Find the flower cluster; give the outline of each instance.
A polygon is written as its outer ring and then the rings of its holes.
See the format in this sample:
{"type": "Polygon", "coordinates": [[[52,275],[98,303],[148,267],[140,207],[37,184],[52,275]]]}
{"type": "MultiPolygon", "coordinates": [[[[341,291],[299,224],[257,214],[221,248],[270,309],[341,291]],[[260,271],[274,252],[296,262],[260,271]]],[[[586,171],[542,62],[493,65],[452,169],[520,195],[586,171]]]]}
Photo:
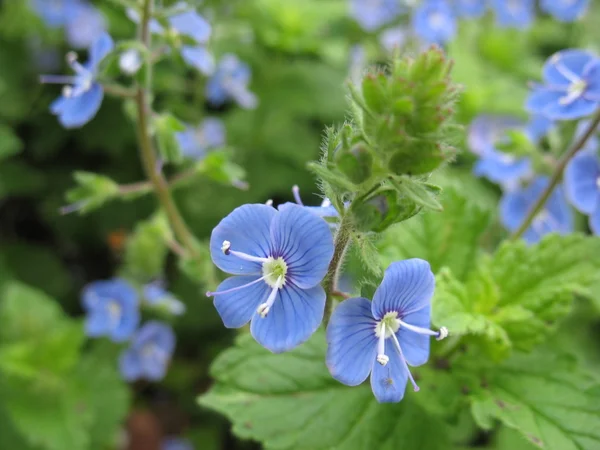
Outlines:
{"type": "Polygon", "coordinates": [[[116,279],[96,281],[87,285],[82,294],[82,304],[86,313],[85,328],[86,334],[92,338],[107,337],[116,343],[129,342],[129,347],[123,351],[119,360],[119,368],[125,380],[132,381],[142,378],[157,381],[164,377],[175,346],[175,336],[173,330],[167,324],[157,321],[148,321],[140,327],[141,317],[140,308],[142,303],[173,315],[183,314],[185,306],[164,288],[161,282],[150,283],[142,287],[143,296],[141,299],[136,288],[123,279],[116,279]]]}
{"type": "MultiPolygon", "coordinates": [[[[321,214],[299,204],[285,203],[276,209],[269,205],[253,204],[239,207],[220,222],[212,232],[210,245],[212,261],[223,271],[233,275],[221,283],[216,291],[206,293],[214,298],[214,304],[226,327],[239,328],[250,322],[250,331],[255,340],[274,353],[288,351],[303,343],[317,330],[323,319],[326,295],[320,284],[326,274],[334,253],[332,234],[321,214]]],[[[408,380],[418,389],[407,365],[423,365],[429,357],[429,337],[445,338],[448,331],[443,327],[439,332],[430,330],[430,304],[435,282],[429,264],[422,260],[414,259],[391,264],[371,302],[364,298],[352,298],[341,303],[334,311],[327,329],[328,352],[327,364],[333,377],[345,384],[353,386],[362,383],[371,372],[371,387],[379,402],[397,402],[401,400],[408,380]],[[392,349],[385,350],[386,339],[391,339],[392,349]]]]}

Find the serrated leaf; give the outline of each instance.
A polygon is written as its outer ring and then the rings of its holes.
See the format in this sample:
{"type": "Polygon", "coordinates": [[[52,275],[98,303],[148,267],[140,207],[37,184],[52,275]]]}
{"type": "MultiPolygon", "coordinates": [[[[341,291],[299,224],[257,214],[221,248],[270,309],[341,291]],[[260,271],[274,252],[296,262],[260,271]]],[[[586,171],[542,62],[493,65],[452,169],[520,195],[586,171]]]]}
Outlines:
{"type": "Polygon", "coordinates": [[[377,404],[368,383],[358,387],[347,387],[333,380],[325,366],[325,341],[323,332],[318,332],[309,341],[293,351],[276,356],[261,347],[248,335],[240,336],[236,345],[219,356],[210,369],[217,382],[210,391],[199,399],[200,404],[225,414],[233,423],[233,432],[241,438],[261,441],[267,449],[314,450],[327,449],[346,450],[375,448],[384,450],[400,448],[447,449],[449,444],[443,423],[428,414],[410,398],[411,393],[399,404],[377,404]],[[434,427],[435,433],[427,432],[434,427]]]}
{"type": "Polygon", "coordinates": [[[594,450],[600,447],[600,391],[590,376],[577,368],[572,359],[558,355],[548,348],[529,355],[518,354],[484,375],[485,379],[483,387],[472,396],[472,413],[478,424],[486,429],[492,427],[496,418],[509,427],[517,429],[532,443],[547,450],[594,450]]]}
{"type": "Polygon", "coordinates": [[[443,207],[436,197],[436,196],[440,189],[436,186],[421,182],[407,176],[400,176],[393,184],[401,195],[402,194],[420,206],[436,211],[442,211],[443,207]]]}
{"type": "Polygon", "coordinates": [[[479,251],[479,242],[490,221],[489,213],[476,206],[462,193],[451,187],[443,192],[441,200],[445,210],[439,213],[429,212],[417,216],[387,230],[378,244],[382,262],[385,267],[394,261],[416,257],[427,260],[435,273],[445,266],[450,268],[452,272],[459,280],[463,280],[475,262],[479,251]]]}

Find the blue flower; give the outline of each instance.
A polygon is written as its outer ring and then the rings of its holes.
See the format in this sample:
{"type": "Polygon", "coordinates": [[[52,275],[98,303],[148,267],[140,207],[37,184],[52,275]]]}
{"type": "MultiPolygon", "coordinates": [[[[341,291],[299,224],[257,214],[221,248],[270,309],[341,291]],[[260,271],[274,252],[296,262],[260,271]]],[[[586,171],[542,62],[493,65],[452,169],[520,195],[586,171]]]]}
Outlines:
{"type": "MultiPolygon", "coordinates": [[[[572,212],[567,203],[561,186],[559,185],[554,190],[543,208],[537,215],[529,228],[525,231],[523,238],[530,244],[538,242],[545,235],[551,233],[567,234],[573,231],[573,217],[572,212]]],[[[526,188],[504,194],[500,204],[501,221],[508,230],[514,231],[520,226],[530,210],[548,184],[548,177],[538,177],[526,188]]]]}
{"type": "Polygon", "coordinates": [[[375,292],[372,302],[365,298],[353,298],[343,301],[334,311],[327,329],[327,340],[328,346],[326,359],[329,370],[335,379],[349,386],[359,385],[371,374],[371,387],[378,402],[399,402],[403,398],[407,381],[411,381],[415,391],[419,389],[407,366],[419,366],[428,361],[430,335],[442,340],[449,333],[445,327],[438,332],[430,330],[431,300],[435,286],[435,279],[428,263],[420,258],[393,263],[386,269],[382,283],[375,292]]]}
{"type": "Polygon", "coordinates": [[[478,18],[483,16],[487,7],[486,1],[481,0],[455,0],[454,5],[455,10],[457,15],[461,17],[472,18],[478,18]]]}
{"type": "Polygon", "coordinates": [[[189,127],[184,131],[177,133],[176,137],[179,143],[183,155],[189,158],[198,160],[203,158],[206,154],[207,150],[215,148],[222,147],[225,143],[225,128],[221,120],[214,118],[206,118],[198,127],[189,127]]]}
{"type": "Polygon", "coordinates": [[[427,42],[431,43],[442,44],[452,39],[455,35],[457,30],[456,19],[452,10],[448,4],[443,0],[426,0],[414,10],[412,21],[412,25],[416,35],[427,42]]]}
{"type": "Polygon", "coordinates": [[[220,284],[216,292],[208,292],[207,296],[215,296],[214,304],[226,327],[238,328],[251,321],[250,331],[256,341],[276,354],[292,349],[308,339],[321,324],[325,303],[325,292],[319,284],[325,275],[333,253],[333,239],[327,223],[301,206],[286,202],[277,209],[267,205],[255,204],[240,206],[221,221],[212,232],[210,243],[212,261],[223,271],[234,275],[220,284]]]}
{"type": "Polygon", "coordinates": [[[53,114],[58,116],[60,123],[66,128],[78,128],[90,121],[97,113],[103,100],[104,92],[101,84],[96,81],[98,67],[101,60],[113,49],[114,44],[110,36],[105,33],[89,48],[90,59],[84,64],[80,64],[77,60],[77,56],[73,53],[67,54],[67,59],[70,66],[75,72],[75,76],[61,76],[45,75],[40,78],[43,83],[54,83],[65,84],[62,95],[50,105],[50,109],[53,114]]]}
{"type": "MultiPolygon", "coordinates": [[[[215,68],[215,62],[211,53],[205,48],[212,32],[210,24],[200,15],[194,11],[187,11],[182,13],[174,15],[168,18],[169,27],[165,28],[159,22],[154,19],[150,22],[150,32],[168,37],[175,41],[183,60],[189,65],[195,68],[205,75],[209,75],[213,73],[215,68]],[[180,39],[182,35],[185,39],[180,39]]],[[[138,12],[129,8],[126,12],[127,16],[135,23],[139,23],[140,19],[138,12]]]]}
{"type": "Polygon", "coordinates": [[[165,288],[163,283],[159,281],[155,281],[147,284],[143,287],[143,295],[145,300],[148,304],[165,310],[174,315],[182,315],[186,310],[186,306],[169,292],[165,288]]]}
{"type": "Polygon", "coordinates": [[[106,31],[106,23],[104,18],[100,11],[88,3],[82,2],[75,2],[73,6],[69,8],[69,15],[66,21],[65,26],[66,38],[69,45],[74,48],[87,48],[94,44],[106,31]]]}
{"type": "Polygon", "coordinates": [[[257,106],[257,99],[255,95],[247,89],[250,82],[251,74],[249,66],[241,61],[234,54],[227,54],[222,57],[214,74],[208,81],[206,88],[206,96],[209,102],[217,106],[219,106],[230,100],[235,100],[242,108],[252,109],[257,106]]]}
{"type": "Polygon", "coordinates": [[[540,8],[545,12],[551,15],[559,21],[568,22],[574,21],[583,16],[589,4],[589,0],[540,0],[540,8]]]}
{"type": "Polygon", "coordinates": [[[531,112],[544,115],[552,120],[569,120],[584,117],[593,113],[600,103],[600,59],[586,51],[575,49],[569,49],[558,52],[548,59],[543,68],[543,85],[535,85],[527,100],[526,107],[531,112]]]}
{"type": "Polygon", "coordinates": [[[137,291],[123,279],[112,279],[110,280],[96,281],[89,284],[84,288],[82,295],[82,303],[86,313],[85,329],[88,336],[93,337],[107,336],[115,342],[123,342],[131,336],[137,327],[140,319],[137,291]]]}
{"type": "Polygon", "coordinates": [[[176,437],[167,437],[162,441],[161,450],[194,450],[193,445],[187,440],[176,437]]]}
{"type": "Polygon", "coordinates": [[[134,381],[140,379],[146,379],[152,381],[159,381],[165,376],[170,359],[175,348],[175,336],[173,330],[166,324],[156,321],[149,321],[140,328],[133,337],[130,347],[123,352],[119,360],[119,369],[124,379],[128,381],[134,381]]]}
{"type": "Polygon", "coordinates": [[[585,214],[589,215],[589,226],[596,235],[600,234],[600,161],[594,152],[589,151],[580,151],[569,163],[566,168],[564,182],[567,197],[569,201],[576,209],[585,214]]]}
{"type": "Polygon", "coordinates": [[[535,15],[535,5],[534,0],[491,0],[491,6],[495,13],[497,22],[501,27],[508,27],[524,29],[528,27],[533,22],[535,15]]]}
{"type": "Polygon", "coordinates": [[[494,147],[501,139],[505,138],[507,130],[514,129],[522,125],[521,121],[511,116],[496,116],[483,114],[476,117],[470,124],[467,135],[467,142],[470,150],[475,154],[480,156],[486,153],[489,149],[494,147]]]}
{"type": "Polygon", "coordinates": [[[350,14],[365,31],[373,31],[392,21],[405,11],[398,0],[351,0],[350,7],[350,14]]]}

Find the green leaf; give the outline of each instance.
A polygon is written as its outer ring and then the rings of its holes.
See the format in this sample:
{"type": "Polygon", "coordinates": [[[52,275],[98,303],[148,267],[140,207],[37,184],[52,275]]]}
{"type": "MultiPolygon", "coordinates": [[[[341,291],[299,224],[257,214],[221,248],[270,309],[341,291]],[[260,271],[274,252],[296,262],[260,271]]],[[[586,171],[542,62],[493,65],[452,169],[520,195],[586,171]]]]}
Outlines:
{"type": "Polygon", "coordinates": [[[119,185],[114,181],[108,177],[91,172],[75,171],[74,176],[77,186],[69,190],[66,194],[66,199],[72,205],[66,209],[72,208],[83,214],[94,210],[100,207],[107,201],[119,195],[119,185]]]}
{"type": "Polygon", "coordinates": [[[438,187],[418,181],[408,176],[399,176],[393,184],[399,192],[417,204],[425,208],[437,211],[442,211],[443,209],[441,204],[435,196],[440,190],[438,187]]]}
{"type": "Polygon", "coordinates": [[[165,113],[155,117],[154,122],[155,133],[159,151],[163,159],[168,162],[177,163],[182,162],[182,155],[179,143],[176,137],[176,133],[185,130],[185,125],[170,113],[165,113]]]}
{"type": "Polygon", "coordinates": [[[362,267],[366,269],[376,276],[381,275],[382,271],[381,264],[378,253],[377,248],[369,235],[359,234],[355,234],[352,236],[362,262],[362,267]]]}
{"type": "Polygon", "coordinates": [[[465,195],[464,191],[459,191],[453,187],[449,187],[442,193],[442,202],[444,206],[444,211],[438,213],[426,212],[389,229],[383,234],[383,238],[378,244],[383,265],[385,268],[394,261],[416,257],[428,260],[435,274],[444,266],[449,267],[454,275],[463,281],[475,262],[480,251],[479,244],[482,235],[488,226],[490,218],[488,213],[475,205],[465,195]]]}
{"type": "Polygon", "coordinates": [[[128,274],[142,282],[145,282],[162,274],[166,257],[168,252],[167,241],[172,238],[171,232],[168,221],[164,215],[159,213],[146,221],[138,222],[134,231],[128,238],[125,250],[125,269],[128,274]]]}
{"type": "Polygon", "coordinates": [[[233,423],[233,432],[241,438],[262,441],[266,449],[314,450],[325,449],[347,450],[375,448],[383,450],[401,448],[447,449],[449,444],[443,423],[426,413],[411,397],[418,394],[409,391],[401,404],[378,404],[374,398],[368,382],[358,387],[347,387],[333,380],[325,366],[325,341],[323,332],[319,332],[306,343],[289,353],[273,355],[255,343],[249,335],[241,336],[234,347],[221,354],[213,364],[211,371],[217,382],[210,391],[199,399],[200,404],[225,414],[233,423]]]}
{"type": "Polygon", "coordinates": [[[472,403],[471,410],[476,421],[481,427],[490,429],[496,418],[509,427],[517,429],[532,443],[547,450],[594,450],[600,447],[600,391],[590,376],[577,367],[572,359],[557,355],[554,350],[545,349],[529,355],[519,354],[506,361],[503,365],[495,367],[484,375],[485,382],[471,397],[472,403]]]}
{"type": "Polygon", "coordinates": [[[8,125],[0,123],[0,161],[4,159],[14,155],[18,153],[22,150],[23,145],[20,140],[8,125]]]}
{"type": "Polygon", "coordinates": [[[217,182],[242,188],[246,187],[243,181],[245,177],[245,170],[240,166],[231,162],[231,155],[229,152],[221,151],[212,151],[207,154],[204,159],[197,164],[196,169],[198,172],[217,182]]]}

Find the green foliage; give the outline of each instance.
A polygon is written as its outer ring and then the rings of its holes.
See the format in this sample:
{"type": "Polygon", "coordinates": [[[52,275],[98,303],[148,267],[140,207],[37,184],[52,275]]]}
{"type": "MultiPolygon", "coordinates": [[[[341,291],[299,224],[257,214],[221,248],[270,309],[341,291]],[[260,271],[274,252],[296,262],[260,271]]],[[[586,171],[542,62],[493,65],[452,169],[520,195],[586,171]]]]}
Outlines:
{"type": "Polygon", "coordinates": [[[171,231],[166,217],[162,214],[158,213],[148,220],[138,223],[133,233],[128,237],[125,249],[125,271],[133,278],[143,282],[159,277],[162,273],[165,261],[168,251],[167,242],[173,239],[171,231]]]}
{"type": "Polygon", "coordinates": [[[6,158],[14,155],[18,153],[22,150],[23,145],[19,138],[15,134],[8,125],[0,123],[0,161],[6,158]]]}
{"type": "Polygon", "coordinates": [[[159,151],[165,162],[178,163],[182,161],[182,155],[180,146],[176,137],[176,133],[181,132],[185,130],[185,125],[170,113],[165,113],[155,116],[153,121],[154,129],[159,151]]]}
{"type": "Polygon", "coordinates": [[[418,394],[408,392],[402,404],[381,405],[376,402],[368,384],[354,388],[343,386],[331,378],[325,366],[325,342],[323,333],[317,333],[307,343],[291,352],[279,355],[271,354],[253,341],[249,335],[241,336],[234,347],[222,353],[212,365],[211,372],[216,382],[209,392],[198,399],[201,405],[219,411],[232,420],[235,434],[242,438],[262,441],[267,449],[313,450],[334,448],[342,450],[374,448],[383,449],[396,449],[400,442],[410,448],[447,449],[450,442],[443,423],[423,410],[411,397],[418,394]],[[435,427],[436,433],[426,432],[435,427]]]}
{"type": "Polygon", "coordinates": [[[117,183],[108,177],[90,172],[76,171],[73,176],[78,186],[73,188],[66,193],[66,199],[71,204],[82,214],[92,211],[100,207],[107,201],[118,196],[119,192],[119,187],[117,183]]]}

